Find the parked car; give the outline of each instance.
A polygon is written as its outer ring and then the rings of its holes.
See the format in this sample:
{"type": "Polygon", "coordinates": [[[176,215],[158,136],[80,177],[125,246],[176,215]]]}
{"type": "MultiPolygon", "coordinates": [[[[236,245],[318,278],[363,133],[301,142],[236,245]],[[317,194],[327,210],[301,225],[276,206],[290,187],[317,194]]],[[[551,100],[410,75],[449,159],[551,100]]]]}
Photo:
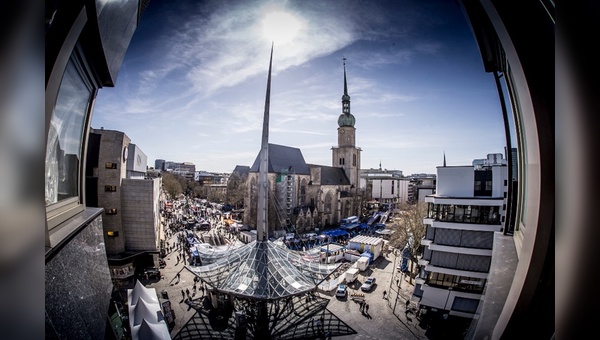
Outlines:
{"type": "Polygon", "coordinates": [[[347,293],[347,285],[343,284],[339,284],[337,288],[336,295],[336,297],[346,297],[347,293]]]}
{"type": "Polygon", "coordinates": [[[364,291],[370,291],[375,284],[376,279],[373,277],[367,277],[363,284],[361,286],[361,290],[364,291]]]}
{"type": "Polygon", "coordinates": [[[144,271],[144,276],[148,279],[160,279],[161,277],[161,273],[159,269],[155,267],[150,267],[152,268],[146,268],[144,271]]]}

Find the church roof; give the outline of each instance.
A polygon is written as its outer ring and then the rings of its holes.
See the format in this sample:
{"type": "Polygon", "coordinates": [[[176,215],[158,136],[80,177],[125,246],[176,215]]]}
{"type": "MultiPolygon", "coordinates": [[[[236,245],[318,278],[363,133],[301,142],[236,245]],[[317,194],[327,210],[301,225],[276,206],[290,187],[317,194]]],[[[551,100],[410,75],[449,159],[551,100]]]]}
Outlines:
{"type": "Polygon", "coordinates": [[[320,165],[315,165],[311,164],[312,167],[317,167],[321,168],[321,172],[320,185],[351,185],[350,181],[345,172],[343,168],[326,166],[320,165]]]}
{"type": "Polygon", "coordinates": [[[250,169],[250,167],[249,166],[237,165],[234,169],[232,173],[236,173],[241,176],[247,175],[249,173],[250,169]]]}
{"type": "MultiPolygon", "coordinates": [[[[299,148],[291,147],[268,143],[269,150],[268,161],[268,173],[278,173],[288,171],[291,173],[296,174],[310,175],[310,171],[299,148]]],[[[260,151],[250,169],[249,172],[259,172],[260,156],[260,151]]]]}

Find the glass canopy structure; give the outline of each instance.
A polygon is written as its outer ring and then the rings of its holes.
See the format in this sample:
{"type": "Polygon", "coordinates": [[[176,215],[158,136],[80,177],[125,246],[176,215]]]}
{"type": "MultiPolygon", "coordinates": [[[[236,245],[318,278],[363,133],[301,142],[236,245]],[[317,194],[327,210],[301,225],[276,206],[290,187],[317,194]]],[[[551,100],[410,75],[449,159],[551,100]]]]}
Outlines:
{"type": "Polygon", "coordinates": [[[317,286],[337,269],[341,264],[321,264],[319,257],[310,252],[303,252],[291,250],[281,242],[268,241],[268,161],[269,153],[268,138],[271,74],[273,51],[272,46],[268,76],[260,156],[257,210],[257,240],[240,247],[232,247],[227,251],[197,250],[202,266],[186,266],[186,268],[197,276],[207,288],[207,298],[195,305],[197,313],[175,338],[180,339],[202,338],[265,339],[300,339],[321,338],[328,334],[332,336],[356,334],[355,331],[326,309],[328,299],[319,297],[315,293],[317,286]]]}
{"type": "Polygon", "coordinates": [[[187,268],[211,288],[223,293],[260,300],[268,300],[279,299],[306,293],[314,290],[316,286],[324,280],[338,268],[340,264],[323,264],[314,261],[312,256],[303,256],[302,252],[290,250],[282,242],[262,241],[255,241],[238,248],[212,263],[203,266],[187,268]]]}

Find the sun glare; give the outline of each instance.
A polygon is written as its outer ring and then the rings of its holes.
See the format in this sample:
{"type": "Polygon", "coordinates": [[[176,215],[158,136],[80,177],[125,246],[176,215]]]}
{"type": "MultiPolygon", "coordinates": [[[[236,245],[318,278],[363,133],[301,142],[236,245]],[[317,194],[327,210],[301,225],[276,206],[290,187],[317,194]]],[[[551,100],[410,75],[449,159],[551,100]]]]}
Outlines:
{"type": "Polygon", "coordinates": [[[266,38],[277,43],[285,43],[291,41],[297,34],[301,27],[301,23],[293,14],[279,10],[273,11],[266,14],[262,22],[263,26],[263,33],[266,38]]]}

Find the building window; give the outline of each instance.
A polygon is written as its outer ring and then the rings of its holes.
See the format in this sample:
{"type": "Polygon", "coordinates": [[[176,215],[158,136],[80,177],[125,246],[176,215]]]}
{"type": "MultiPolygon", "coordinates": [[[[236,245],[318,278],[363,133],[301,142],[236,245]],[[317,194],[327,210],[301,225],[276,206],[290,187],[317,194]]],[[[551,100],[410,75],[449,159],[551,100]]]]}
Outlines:
{"type": "Polygon", "coordinates": [[[357,159],[356,154],[353,154],[353,164],[351,165],[356,166],[357,162],[357,159]]]}
{"type": "Polygon", "coordinates": [[[116,192],[117,188],[115,185],[106,185],[105,187],[105,191],[108,192],[116,192]]]}
{"type": "Polygon", "coordinates": [[[116,208],[112,208],[110,209],[106,209],[106,215],[115,215],[117,214],[117,210],[116,208]]]}
{"type": "Polygon", "coordinates": [[[84,130],[92,96],[93,89],[90,82],[84,75],[81,64],[73,54],[67,64],[59,89],[49,126],[45,160],[45,200],[47,206],[72,198],[79,198],[80,192],[80,164],[82,156],[82,147],[84,139],[84,130]]]}
{"type": "Polygon", "coordinates": [[[452,305],[451,310],[456,311],[470,313],[476,313],[477,309],[479,305],[480,301],[479,299],[473,299],[461,297],[455,297],[452,305]]]}
{"type": "Polygon", "coordinates": [[[99,87],[88,66],[78,43],[77,42],[62,70],[56,69],[51,78],[46,89],[46,102],[51,105],[45,112],[46,122],[46,136],[44,185],[46,209],[47,231],[51,230],[77,214],[84,210],[82,189],[83,175],[82,162],[84,147],[87,143],[87,135],[93,99],[99,87]]]}
{"type": "Polygon", "coordinates": [[[492,180],[493,178],[491,170],[475,170],[474,173],[475,188],[474,192],[474,196],[488,196],[488,197],[492,195],[492,180]]]}

